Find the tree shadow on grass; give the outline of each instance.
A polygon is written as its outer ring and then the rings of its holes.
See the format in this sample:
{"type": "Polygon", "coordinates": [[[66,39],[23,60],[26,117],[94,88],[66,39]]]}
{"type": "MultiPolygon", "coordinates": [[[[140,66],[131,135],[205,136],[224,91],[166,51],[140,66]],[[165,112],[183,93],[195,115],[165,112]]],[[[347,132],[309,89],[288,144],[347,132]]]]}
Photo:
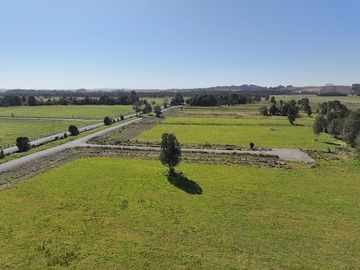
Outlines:
{"type": "Polygon", "coordinates": [[[336,143],[325,141],[324,143],[329,145],[340,146],[342,145],[338,143],[336,143]]]}
{"type": "Polygon", "coordinates": [[[201,195],[202,193],[203,192],[201,187],[195,182],[189,179],[181,172],[175,172],[170,174],[168,174],[167,177],[168,181],[173,185],[178,188],[190,194],[197,195],[201,195]]]}

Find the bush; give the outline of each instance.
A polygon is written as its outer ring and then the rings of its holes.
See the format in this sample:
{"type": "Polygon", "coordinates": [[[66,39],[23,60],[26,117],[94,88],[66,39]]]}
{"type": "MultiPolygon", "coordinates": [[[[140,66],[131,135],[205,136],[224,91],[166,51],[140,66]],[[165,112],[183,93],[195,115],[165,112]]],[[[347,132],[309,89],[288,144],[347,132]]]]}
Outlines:
{"type": "Polygon", "coordinates": [[[64,138],[67,138],[68,136],[66,132],[64,134],[64,138]]]}
{"type": "Polygon", "coordinates": [[[249,145],[251,150],[253,150],[254,146],[254,143],[252,142],[251,141],[249,145]]]}
{"type": "Polygon", "coordinates": [[[105,125],[111,125],[112,123],[112,119],[110,117],[106,116],[104,119],[104,121],[103,121],[105,125]]]}
{"type": "Polygon", "coordinates": [[[5,157],[5,155],[3,150],[1,150],[0,153],[0,159],[6,158],[5,157]]]}
{"type": "Polygon", "coordinates": [[[259,113],[262,115],[267,116],[268,114],[268,108],[265,106],[263,106],[259,108],[259,113]]]}
{"type": "Polygon", "coordinates": [[[120,115],[120,120],[125,120],[125,119],[123,115],[120,115]]]}
{"type": "Polygon", "coordinates": [[[30,139],[27,137],[18,137],[16,140],[16,146],[18,147],[19,151],[20,152],[24,152],[28,151],[31,147],[30,143],[30,139]]]}
{"type": "Polygon", "coordinates": [[[70,133],[71,136],[77,136],[79,133],[79,131],[77,127],[73,125],[70,125],[68,129],[70,133]]]}

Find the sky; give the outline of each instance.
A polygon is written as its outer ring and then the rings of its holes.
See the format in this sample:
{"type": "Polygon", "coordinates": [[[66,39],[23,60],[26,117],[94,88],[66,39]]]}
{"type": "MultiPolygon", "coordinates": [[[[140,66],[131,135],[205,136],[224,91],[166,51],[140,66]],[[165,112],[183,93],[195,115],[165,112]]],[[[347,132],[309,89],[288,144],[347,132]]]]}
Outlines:
{"type": "Polygon", "coordinates": [[[297,86],[324,85],[328,83],[347,85],[360,82],[360,0],[167,0],[0,0],[0,89],[76,89],[80,88],[155,89],[188,88],[249,84],[255,84],[263,86],[292,85],[297,86]]]}

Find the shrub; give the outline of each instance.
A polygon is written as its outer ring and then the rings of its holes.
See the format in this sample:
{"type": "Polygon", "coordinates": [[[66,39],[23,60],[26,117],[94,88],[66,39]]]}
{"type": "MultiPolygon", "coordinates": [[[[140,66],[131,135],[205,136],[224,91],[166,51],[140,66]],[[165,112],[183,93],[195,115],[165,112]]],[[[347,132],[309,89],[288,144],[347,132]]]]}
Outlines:
{"type": "Polygon", "coordinates": [[[112,123],[112,119],[110,117],[106,116],[104,119],[104,121],[103,121],[105,125],[111,125],[112,123]]]}
{"type": "Polygon", "coordinates": [[[252,142],[251,141],[249,145],[251,150],[253,150],[254,146],[254,143],[252,142]]]}
{"type": "Polygon", "coordinates": [[[27,137],[18,137],[16,140],[16,146],[18,147],[19,151],[20,152],[24,152],[28,151],[31,147],[30,143],[30,139],[27,137]]]}
{"type": "Polygon", "coordinates": [[[259,113],[262,115],[267,116],[268,114],[268,108],[265,106],[263,106],[259,108],[259,113]]]}
{"type": "Polygon", "coordinates": [[[5,157],[5,155],[3,150],[1,150],[0,153],[0,159],[6,158],[5,157]]]}
{"type": "Polygon", "coordinates": [[[120,115],[120,120],[125,120],[125,119],[123,115],[120,115]]]}
{"type": "Polygon", "coordinates": [[[68,129],[70,133],[71,136],[77,136],[79,133],[79,131],[77,127],[73,125],[70,125],[68,129]]]}

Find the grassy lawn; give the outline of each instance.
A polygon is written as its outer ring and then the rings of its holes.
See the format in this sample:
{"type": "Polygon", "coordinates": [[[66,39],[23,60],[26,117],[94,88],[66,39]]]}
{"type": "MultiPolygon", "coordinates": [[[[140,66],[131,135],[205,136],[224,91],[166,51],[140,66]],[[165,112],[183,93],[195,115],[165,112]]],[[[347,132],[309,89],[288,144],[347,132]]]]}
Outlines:
{"type": "Polygon", "coordinates": [[[0,148],[10,144],[13,145],[17,137],[23,136],[31,138],[43,137],[49,134],[59,133],[67,131],[70,125],[74,125],[78,127],[82,127],[86,125],[86,121],[61,121],[47,120],[43,121],[35,120],[27,120],[5,119],[0,119],[0,148]]]}
{"type": "Polygon", "coordinates": [[[238,116],[238,114],[258,113],[259,112],[259,108],[264,105],[269,103],[270,104],[269,102],[264,102],[266,103],[260,102],[262,103],[249,104],[245,104],[233,106],[223,107],[185,107],[182,111],[183,114],[207,117],[209,116],[214,117],[212,116],[233,117],[238,116]]]}
{"type": "Polygon", "coordinates": [[[171,185],[163,173],[165,169],[159,161],[113,158],[83,158],[19,184],[10,190],[0,190],[0,269],[7,269],[230,269],[360,269],[360,227],[359,166],[354,160],[339,164],[334,162],[317,168],[269,169],[252,167],[182,163],[179,168],[191,180],[197,183],[203,190],[202,195],[191,195],[171,185]]]}
{"type": "MultiPolygon", "coordinates": [[[[245,126],[243,125],[252,126],[289,126],[289,120],[285,117],[276,116],[266,117],[258,115],[257,116],[247,117],[232,118],[220,117],[166,117],[163,122],[163,124],[191,125],[227,125],[231,126],[234,125],[245,126]]],[[[296,119],[295,123],[300,125],[307,126],[312,126],[314,119],[307,117],[302,117],[296,119]]]]}
{"type": "Polygon", "coordinates": [[[66,118],[72,118],[95,119],[102,119],[106,116],[113,117],[113,118],[118,117],[122,114],[128,114],[134,112],[131,105],[75,105],[63,106],[57,105],[59,106],[33,106],[35,107],[28,106],[6,107],[0,107],[0,116],[10,116],[14,115],[16,117],[43,117],[66,118]]]}
{"type": "Polygon", "coordinates": [[[290,125],[286,117],[251,118],[240,118],[236,119],[220,118],[199,118],[177,117],[167,117],[162,125],[158,125],[149,130],[144,132],[134,139],[141,141],[160,142],[162,133],[166,132],[175,134],[181,144],[202,144],[206,143],[215,144],[230,144],[247,147],[251,141],[257,146],[264,147],[297,148],[310,149],[323,149],[332,148],[338,145],[342,145],[342,142],[334,139],[327,134],[321,134],[316,142],[312,129],[312,118],[304,117],[296,119],[297,125],[290,125]]]}

